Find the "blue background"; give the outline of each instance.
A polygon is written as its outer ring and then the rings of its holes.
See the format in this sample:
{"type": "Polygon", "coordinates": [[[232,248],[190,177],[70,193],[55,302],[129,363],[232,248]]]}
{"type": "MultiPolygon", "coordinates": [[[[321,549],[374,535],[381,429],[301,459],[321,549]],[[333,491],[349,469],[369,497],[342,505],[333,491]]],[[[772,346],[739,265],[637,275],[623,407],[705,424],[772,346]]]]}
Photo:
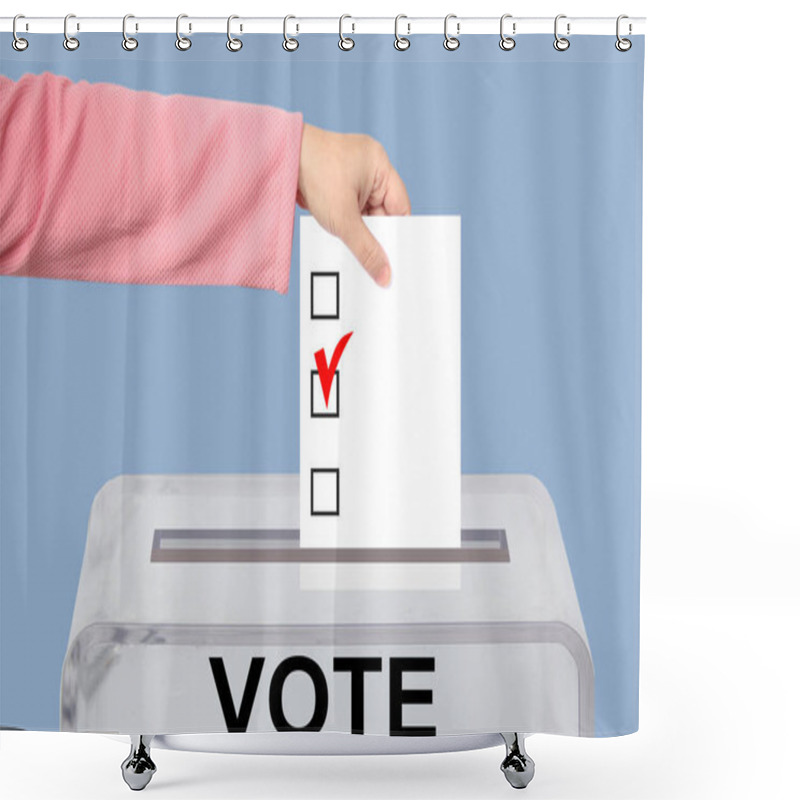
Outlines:
{"type": "MultiPolygon", "coordinates": [[[[387,36],[357,36],[354,51],[342,53],[332,35],[304,35],[296,53],[284,53],[278,35],[245,36],[241,53],[227,52],[224,35],[196,34],[190,51],[178,52],[171,34],[142,34],[137,51],[125,52],[117,34],[85,34],[74,54],[63,50],[61,36],[39,34],[24,54],[0,45],[0,71],[13,78],[48,70],[75,80],[108,81],[135,88],[265,103],[303,112],[305,120],[330,129],[368,133],[381,141],[408,187],[414,213],[462,215],[462,471],[530,474],[541,478],[556,504],[590,642],[596,676],[596,735],[631,733],[638,728],[641,322],[641,153],[644,38],[635,36],[631,52],[618,53],[612,36],[573,36],[569,51],[556,53],[550,36],[524,36],[511,53],[500,50],[497,36],[465,36],[457,52],[445,52],[440,36],[416,36],[408,52],[397,52],[387,36]]],[[[297,225],[289,296],[243,288],[126,286],[0,277],[0,724],[58,731],[59,686],[92,499],[105,480],[120,473],[297,472],[299,432],[297,225]]]]}

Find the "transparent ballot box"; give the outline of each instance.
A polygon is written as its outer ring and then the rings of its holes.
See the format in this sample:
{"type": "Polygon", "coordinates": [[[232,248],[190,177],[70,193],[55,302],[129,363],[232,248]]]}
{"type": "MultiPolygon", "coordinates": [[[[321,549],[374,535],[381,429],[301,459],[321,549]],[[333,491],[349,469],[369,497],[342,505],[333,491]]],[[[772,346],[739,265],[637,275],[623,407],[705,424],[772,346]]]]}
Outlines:
{"type": "Polygon", "coordinates": [[[255,746],[243,734],[257,735],[259,752],[282,752],[291,736],[302,736],[304,752],[332,752],[360,747],[414,751],[447,737],[450,748],[504,731],[593,735],[594,683],[592,660],[554,504],[541,481],[527,475],[463,475],[460,548],[312,548],[299,545],[298,475],[121,475],[105,484],[94,499],[62,677],[61,730],[155,737],[154,745],[250,753],[255,746]],[[337,569],[378,570],[396,570],[391,588],[335,589],[337,569]],[[434,569],[458,570],[457,588],[418,588],[414,576],[434,569]],[[326,571],[329,589],[312,588],[301,570],[326,571]],[[397,572],[408,575],[408,589],[397,589],[397,572]]]}

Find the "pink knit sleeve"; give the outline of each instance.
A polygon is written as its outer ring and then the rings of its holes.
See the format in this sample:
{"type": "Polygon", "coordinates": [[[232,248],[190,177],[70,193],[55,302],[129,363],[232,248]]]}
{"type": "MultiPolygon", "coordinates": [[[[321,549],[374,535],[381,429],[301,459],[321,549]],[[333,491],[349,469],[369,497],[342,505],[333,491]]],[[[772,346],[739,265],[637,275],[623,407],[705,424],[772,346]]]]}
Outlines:
{"type": "Polygon", "coordinates": [[[116,84],[77,82],[48,73],[25,75],[17,81],[0,76],[0,274],[119,283],[231,285],[273,289],[285,294],[288,289],[302,126],[302,115],[259,104],[132,90],[116,84]]]}

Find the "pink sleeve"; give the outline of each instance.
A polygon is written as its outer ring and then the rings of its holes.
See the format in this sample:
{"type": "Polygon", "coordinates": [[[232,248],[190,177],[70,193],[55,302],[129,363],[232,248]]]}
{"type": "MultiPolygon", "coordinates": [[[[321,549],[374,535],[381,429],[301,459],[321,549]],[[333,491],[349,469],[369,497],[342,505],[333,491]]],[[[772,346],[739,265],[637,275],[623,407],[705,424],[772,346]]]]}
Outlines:
{"type": "Polygon", "coordinates": [[[46,72],[38,75],[27,74],[16,81],[0,76],[0,274],[119,283],[231,285],[273,289],[285,294],[288,289],[302,126],[302,115],[267,106],[233,101],[132,90],[115,84],[78,82],[46,72]]]}

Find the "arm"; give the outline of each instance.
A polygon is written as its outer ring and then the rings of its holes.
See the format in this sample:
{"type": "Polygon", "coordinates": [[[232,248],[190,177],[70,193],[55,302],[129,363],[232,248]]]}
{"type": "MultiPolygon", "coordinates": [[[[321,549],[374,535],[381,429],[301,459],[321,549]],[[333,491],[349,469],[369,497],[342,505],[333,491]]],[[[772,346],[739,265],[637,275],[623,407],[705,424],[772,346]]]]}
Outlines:
{"type": "Polygon", "coordinates": [[[134,283],[236,285],[287,291],[303,122],[300,114],[256,104],[132,90],[115,84],[76,82],[46,72],[39,75],[26,74],[16,82],[0,76],[0,274],[93,281],[134,283]]]}

